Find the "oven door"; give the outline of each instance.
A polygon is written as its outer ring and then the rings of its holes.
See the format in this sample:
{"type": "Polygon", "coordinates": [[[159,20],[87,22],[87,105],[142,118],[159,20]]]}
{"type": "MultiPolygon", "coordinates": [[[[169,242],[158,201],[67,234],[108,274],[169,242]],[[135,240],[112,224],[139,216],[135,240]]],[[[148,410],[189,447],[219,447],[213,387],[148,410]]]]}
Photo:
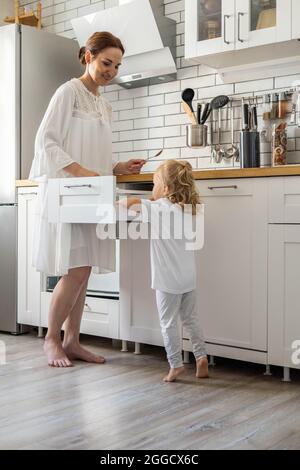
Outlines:
{"type": "MultiPolygon", "coordinates": [[[[120,249],[120,245],[119,240],[116,240],[116,271],[108,274],[97,274],[91,273],[87,289],[87,296],[91,297],[95,297],[117,299],[119,298],[119,269],[120,249]]],[[[55,276],[48,276],[46,280],[46,292],[52,292],[61,277],[55,276]]]]}

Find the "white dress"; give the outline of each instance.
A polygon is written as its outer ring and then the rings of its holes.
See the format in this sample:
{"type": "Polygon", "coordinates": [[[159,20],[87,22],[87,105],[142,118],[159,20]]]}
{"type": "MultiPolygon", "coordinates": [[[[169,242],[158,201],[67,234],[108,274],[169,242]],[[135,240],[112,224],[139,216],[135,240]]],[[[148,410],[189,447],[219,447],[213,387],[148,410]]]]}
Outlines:
{"type": "Polygon", "coordinates": [[[112,110],[110,105],[100,96],[96,96],[87,89],[81,80],[74,78],[57,89],[51,100],[47,110],[37,133],[35,145],[35,154],[30,173],[29,179],[39,181],[39,187],[34,238],[33,263],[37,270],[52,275],[62,275],[67,273],[68,269],[83,266],[92,266],[94,272],[104,273],[115,271],[115,242],[111,240],[99,240],[96,235],[96,224],[54,224],[48,222],[47,200],[48,196],[48,178],[73,177],[67,172],[62,169],[75,162],[84,167],[104,175],[112,175],[113,166],[117,163],[112,161],[112,139],[111,122],[112,110]]]}

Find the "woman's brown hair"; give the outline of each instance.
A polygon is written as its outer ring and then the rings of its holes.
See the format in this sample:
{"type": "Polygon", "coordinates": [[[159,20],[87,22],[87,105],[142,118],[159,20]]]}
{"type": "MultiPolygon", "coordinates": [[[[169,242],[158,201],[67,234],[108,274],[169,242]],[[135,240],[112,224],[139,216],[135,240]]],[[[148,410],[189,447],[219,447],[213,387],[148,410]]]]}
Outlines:
{"type": "Polygon", "coordinates": [[[197,190],[193,176],[193,170],[191,165],[188,161],[172,160],[168,160],[158,168],[156,172],[160,174],[162,178],[164,186],[168,187],[168,193],[166,197],[170,200],[170,202],[179,204],[183,210],[185,205],[191,205],[193,214],[197,214],[197,205],[201,203],[199,194],[197,190]]]}
{"type": "Polygon", "coordinates": [[[88,49],[94,57],[98,55],[101,51],[107,48],[117,48],[121,50],[122,54],[124,54],[125,50],[123,45],[120,39],[109,32],[95,32],[87,41],[85,46],[80,48],[79,55],[79,59],[82,65],[86,65],[85,57],[85,53],[88,49]]]}

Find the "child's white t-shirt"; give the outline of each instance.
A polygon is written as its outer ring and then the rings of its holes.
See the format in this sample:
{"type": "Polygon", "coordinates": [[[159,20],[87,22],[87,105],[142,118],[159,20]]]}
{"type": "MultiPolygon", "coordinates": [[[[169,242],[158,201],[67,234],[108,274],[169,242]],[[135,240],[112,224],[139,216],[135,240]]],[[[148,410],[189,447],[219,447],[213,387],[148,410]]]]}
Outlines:
{"type": "MultiPolygon", "coordinates": [[[[150,243],[152,289],[158,290],[169,293],[180,294],[192,291],[196,288],[196,270],[195,251],[187,248],[187,246],[191,246],[191,232],[189,229],[189,224],[185,224],[185,229],[180,228],[180,223],[176,226],[179,231],[174,231],[174,226],[178,221],[182,221],[183,213],[181,206],[171,203],[167,198],[163,198],[156,201],[142,200],[142,221],[151,223],[149,229],[150,243]],[[182,233],[181,237],[177,239],[178,234],[182,233]]],[[[201,213],[200,223],[197,215],[198,231],[203,232],[203,212],[201,213]]],[[[195,224],[195,217],[190,212],[189,221],[193,219],[195,224]]]]}

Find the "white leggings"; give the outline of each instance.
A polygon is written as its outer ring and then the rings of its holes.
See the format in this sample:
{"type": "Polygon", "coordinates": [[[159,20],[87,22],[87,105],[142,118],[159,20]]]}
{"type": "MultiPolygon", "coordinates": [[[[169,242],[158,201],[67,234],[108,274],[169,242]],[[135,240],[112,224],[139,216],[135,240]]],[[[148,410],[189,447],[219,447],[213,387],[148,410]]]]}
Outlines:
{"type": "Polygon", "coordinates": [[[182,357],[181,335],[179,334],[178,321],[180,315],[182,326],[186,329],[193,346],[193,352],[196,359],[206,356],[206,351],[205,344],[200,325],[200,319],[197,309],[196,290],[182,294],[172,294],[156,290],[156,299],[160,322],[162,334],[169,364],[171,368],[177,368],[183,366],[182,357]]]}

